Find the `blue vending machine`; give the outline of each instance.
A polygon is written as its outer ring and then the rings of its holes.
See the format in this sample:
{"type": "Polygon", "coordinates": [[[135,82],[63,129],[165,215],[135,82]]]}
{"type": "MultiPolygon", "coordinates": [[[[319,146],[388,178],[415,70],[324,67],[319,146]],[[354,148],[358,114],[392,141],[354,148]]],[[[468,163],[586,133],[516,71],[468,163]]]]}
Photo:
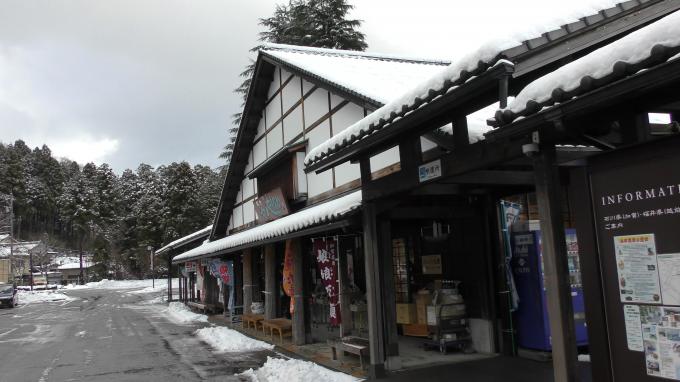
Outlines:
{"type": "MultiPolygon", "coordinates": [[[[517,331],[517,342],[519,347],[542,351],[551,351],[551,342],[549,321],[547,309],[546,290],[544,279],[541,234],[540,230],[528,232],[512,233],[512,259],[511,264],[519,301],[517,309],[514,313],[514,325],[517,331]]],[[[588,343],[578,252],[578,243],[575,230],[567,228],[566,236],[571,289],[577,345],[582,346],[588,343]]]]}

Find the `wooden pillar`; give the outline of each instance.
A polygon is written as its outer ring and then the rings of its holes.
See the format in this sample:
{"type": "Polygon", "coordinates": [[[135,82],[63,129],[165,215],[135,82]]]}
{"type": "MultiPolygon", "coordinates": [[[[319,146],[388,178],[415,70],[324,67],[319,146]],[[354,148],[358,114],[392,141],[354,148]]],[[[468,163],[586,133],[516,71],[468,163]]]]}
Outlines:
{"type": "Polygon", "coordinates": [[[182,282],[183,278],[181,273],[180,266],[177,267],[178,275],[178,301],[182,302],[182,282]]]}
{"type": "Polygon", "coordinates": [[[171,273],[172,265],[172,252],[171,250],[168,254],[167,267],[168,265],[168,278],[167,283],[168,289],[167,287],[168,297],[166,301],[171,302],[173,297],[172,290],[172,271],[171,273]]]}
{"type": "Polygon", "coordinates": [[[253,286],[252,263],[252,252],[250,248],[243,250],[242,258],[243,280],[243,310],[244,314],[251,314],[251,305],[253,301],[253,286]]]}
{"type": "Polygon", "coordinates": [[[267,244],[265,247],[265,256],[264,260],[265,264],[265,319],[271,319],[276,318],[276,302],[277,298],[276,281],[276,259],[275,248],[273,244],[267,244]]]}
{"type": "MultiPolygon", "coordinates": [[[[384,363],[386,358],[385,353],[384,330],[382,308],[383,302],[380,278],[382,270],[380,266],[376,214],[376,207],[374,203],[368,202],[363,205],[363,232],[366,279],[367,311],[370,349],[369,348],[370,358],[369,374],[370,378],[379,378],[385,376],[385,370],[384,363]]],[[[362,173],[364,170],[365,166],[362,162],[362,173]]]]}
{"type": "Polygon", "coordinates": [[[305,326],[304,286],[304,274],[302,244],[300,239],[292,239],[293,261],[293,271],[294,293],[292,297],[294,300],[294,312],[292,316],[292,334],[294,345],[302,345],[306,343],[305,326]]]}
{"type": "Polygon", "coordinates": [[[338,275],[340,296],[339,297],[341,321],[340,328],[340,333],[341,337],[351,335],[351,331],[353,326],[352,321],[352,316],[350,308],[350,300],[351,286],[349,282],[347,260],[347,248],[345,248],[338,242],[338,253],[339,265],[338,263],[339,270],[338,275]]]}
{"type": "Polygon", "coordinates": [[[577,380],[577,351],[576,347],[571,293],[563,217],[561,211],[561,188],[558,169],[555,159],[555,148],[553,142],[547,134],[541,134],[540,152],[533,157],[536,187],[536,194],[541,226],[545,281],[552,347],[552,353],[555,382],[573,382],[577,380]]]}
{"type": "Polygon", "coordinates": [[[380,277],[383,301],[381,305],[384,319],[383,323],[385,336],[387,369],[392,370],[396,370],[401,369],[401,363],[398,357],[399,353],[396,314],[396,299],[394,281],[394,274],[392,252],[391,227],[390,221],[385,219],[378,219],[377,224],[378,230],[380,270],[380,277]]]}

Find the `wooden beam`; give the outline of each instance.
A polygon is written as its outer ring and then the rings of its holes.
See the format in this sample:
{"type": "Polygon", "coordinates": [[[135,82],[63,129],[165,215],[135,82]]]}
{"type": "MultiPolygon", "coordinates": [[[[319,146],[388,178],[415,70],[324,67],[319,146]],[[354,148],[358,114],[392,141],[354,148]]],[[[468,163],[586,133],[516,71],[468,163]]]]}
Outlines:
{"type": "Polygon", "coordinates": [[[276,265],[276,256],[274,244],[268,244],[264,246],[265,255],[264,259],[265,271],[265,319],[271,319],[276,318],[277,306],[277,299],[278,291],[276,285],[276,276],[277,272],[276,265]]]}
{"type": "Polygon", "coordinates": [[[576,364],[577,356],[571,292],[565,235],[562,210],[561,188],[553,141],[545,133],[541,137],[540,151],[534,158],[534,168],[536,179],[536,192],[541,226],[545,281],[551,338],[554,378],[555,382],[575,382],[577,378],[577,369],[576,364]]]}
{"type": "Polygon", "coordinates": [[[303,255],[301,239],[297,238],[290,239],[293,253],[293,271],[294,295],[292,296],[294,303],[294,311],[292,317],[292,334],[294,345],[303,345],[306,343],[305,324],[304,274],[303,255]]]}
{"type": "MultiPolygon", "coordinates": [[[[362,213],[365,268],[366,280],[367,312],[369,343],[370,362],[369,371],[369,377],[373,379],[379,378],[385,376],[385,367],[384,365],[386,357],[385,351],[384,332],[382,309],[383,300],[380,280],[382,270],[380,266],[379,255],[376,207],[374,203],[364,202],[362,213]]],[[[362,174],[364,167],[364,162],[362,162],[362,174]]]]}
{"type": "Polygon", "coordinates": [[[456,150],[460,148],[468,146],[470,144],[469,139],[469,135],[467,122],[466,115],[458,115],[454,118],[452,122],[453,126],[453,139],[456,150]]]}

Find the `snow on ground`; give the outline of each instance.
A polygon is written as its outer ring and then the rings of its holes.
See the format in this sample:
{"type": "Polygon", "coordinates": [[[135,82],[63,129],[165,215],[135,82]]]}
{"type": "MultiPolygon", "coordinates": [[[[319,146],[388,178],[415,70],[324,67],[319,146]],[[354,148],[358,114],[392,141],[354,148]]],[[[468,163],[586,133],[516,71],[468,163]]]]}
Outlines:
{"type": "Polygon", "coordinates": [[[37,303],[59,301],[68,301],[75,300],[75,298],[66,295],[62,293],[58,293],[53,291],[37,291],[31,292],[19,291],[18,296],[19,304],[24,304],[37,303]]]}
{"type": "Polygon", "coordinates": [[[237,331],[224,327],[209,327],[197,330],[196,335],[201,339],[211,345],[212,347],[221,352],[237,352],[263,350],[270,350],[274,348],[274,345],[266,343],[262,341],[256,340],[244,335],[237,331]]]}
{"type": "MultiPolygon", "coordinates": [[[[149,292],[158,291],[163,289],[167,289],[167,279],[155,279],[156,288],[152,289],[153,279],[135,280],[112,280],[104,279],[98,282],[91,282],[84,285],[76,285],[72,284],[65,287],[68,289],[125,289],[144,288],[149,290],[149,292]]],[[[177,279],[172,279],[173,285],[177,285],[177,279]]]]}
{"type": "Polygon", "coordinates": [[[359,379],[343,373],[330,370],[312,362],[295,359],[283,359],[268,357],[267,361],[263,366],[256,370],[250,369],[239,375],[248,377],[254,382],[273,382],[304,381],[327,382],[350,382],[359,381],[359,379]]]}
{"type": "Polygon", "coordinates": [[[167,308],[167,315],[170,320],[176,323],[183,324],[203,322],[207,322],[207,315],[197,314],[193,312],[187,307],[183,303],[177,302],[171,302],[167,308]]]}

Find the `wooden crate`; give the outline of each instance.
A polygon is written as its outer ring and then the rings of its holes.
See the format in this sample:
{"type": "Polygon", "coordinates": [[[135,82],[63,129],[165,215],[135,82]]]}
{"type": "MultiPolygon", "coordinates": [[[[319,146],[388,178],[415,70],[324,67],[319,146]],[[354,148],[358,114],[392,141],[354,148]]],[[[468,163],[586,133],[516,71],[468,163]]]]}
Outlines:
{"type": "Polygon", "coordinates": [[[423,337],[428,337],[429,333],[428,326],[427,324],[402,324],[402,330],[404,336],[423,337]]]}

